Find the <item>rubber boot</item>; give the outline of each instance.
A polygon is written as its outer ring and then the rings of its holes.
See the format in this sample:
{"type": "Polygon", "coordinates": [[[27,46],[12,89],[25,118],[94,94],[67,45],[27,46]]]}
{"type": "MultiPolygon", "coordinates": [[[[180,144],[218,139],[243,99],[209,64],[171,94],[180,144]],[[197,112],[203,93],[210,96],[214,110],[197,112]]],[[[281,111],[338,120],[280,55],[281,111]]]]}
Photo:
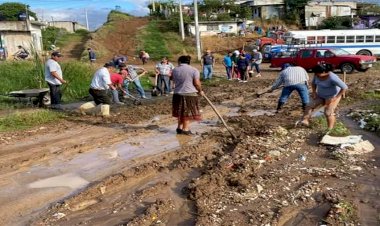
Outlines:
{"type": "Polygon", "coordinates": [[[278,102],[277,109],[276,108],[276,113],[280,113],[279,112],[284,104],[283,102],[278,102]]]}
{"type": "Polygon", "coordinates": [[[86,115],[86,112],[90,111],[88,110],[96,107],[96,105],[94,101],[90,101],[92,102],[87,102],[83,104],[79,107],[79,110],[82,115],[86,115]]]}
{"type": "Polygon", "coordinates": [[[110,105],[106,104],[101,104],[101,110],[100,108],[101,112],[101,116],[106,117],[110,116],[110,105]]]}

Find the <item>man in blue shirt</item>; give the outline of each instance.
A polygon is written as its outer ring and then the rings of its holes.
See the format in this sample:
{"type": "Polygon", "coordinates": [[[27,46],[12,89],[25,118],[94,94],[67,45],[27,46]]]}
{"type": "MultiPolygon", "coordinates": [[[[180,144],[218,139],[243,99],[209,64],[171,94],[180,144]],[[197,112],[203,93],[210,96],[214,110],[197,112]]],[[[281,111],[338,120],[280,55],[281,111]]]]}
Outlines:
{"type": "Polygon", "coordinates": [[[232,80],[231,76],[232,70],[232,61],[231,56],[232,58],[232,53],[230,50],[226,56],[225,54],[225,58],[224,56],[223,62],[222,62],[226,69],[227,77],[228,80],[232,80]]]}

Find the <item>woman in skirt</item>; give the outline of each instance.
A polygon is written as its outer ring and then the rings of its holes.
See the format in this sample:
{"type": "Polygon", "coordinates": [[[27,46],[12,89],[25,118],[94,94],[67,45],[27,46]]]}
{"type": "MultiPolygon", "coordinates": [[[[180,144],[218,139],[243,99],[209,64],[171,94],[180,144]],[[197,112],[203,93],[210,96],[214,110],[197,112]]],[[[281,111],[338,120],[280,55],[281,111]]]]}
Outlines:
{"type": "Polygon", "coordinates": [[[200,74],[198,70],[190,65],[191,57],[189,56],[181,56],[178,60],[179,66],[173,69],[172,78],[175,84],[174,93],[172,103],[172,115],[178,119],[178,125],[176,130],[177,134],[191,135],[192,133],[190,130],[190,121],[193,120],[201,121],[201,117],[199,109],[199,103],[198,96],[203,94],[201,86],[200,78],[200,74]]]}

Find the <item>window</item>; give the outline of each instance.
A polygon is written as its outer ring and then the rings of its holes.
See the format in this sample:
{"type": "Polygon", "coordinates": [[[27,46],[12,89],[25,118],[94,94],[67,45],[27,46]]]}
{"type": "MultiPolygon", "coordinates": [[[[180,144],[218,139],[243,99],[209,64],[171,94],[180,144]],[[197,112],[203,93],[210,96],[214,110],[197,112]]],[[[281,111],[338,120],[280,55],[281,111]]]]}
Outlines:
{"type": "Polygon", "coordinates": [[[355,36],[346,36],[346,43],[354,43],[355,41],[355,36]]]}
{"type": "Polygon", "coordinates": [[[302,53],[301,58],[308,58],[312,57],[312,50],[304,50],[302,53]]]}
{"type": "Polygon", "coordinates": [[[335,43],[335,36],[327,36],[327,43],[335,43]]]}
{"type": "Polygon", "coordinates": [[[344,43],[345,41],[345,36],[337,36],[336,44],[337,43],[344,43]]]}
{"type": "Polygon", "coordinates": [[[219,26],[217,25],[207,25],[207,31],[218,31],[219,30],[219,26]]]}
{"type": "Polygon", "coordinates": [[[327,51],[324,53],[324,57],[328,58],[329,57],[334,57],[334,53],[331,52],[331,51],[327,51]]]}
{"type": "Polygon", "coordinates": [[[366,42],[373,42],[374,40],[374,36],[366,36],[366,42]]]}
{"type": "Polygon", "coordinates": [[[317,43],[325,43],[326,41],[326,37],[324,36],[317,36],[317,43]]]}
{"type": "Polygon", "coordinates": [[[325,57],[325,54],[326,50],[317,50],[316,55],[317,58],[321,58],[325,57]]]}
{"type": "Polygon", "coordinates": [[[315,38],[317,37],[313,36],[308,36],[307,39],[307,44],[315,44],[315,38]]]}
{"type": "Polygon", "coordinates": [[[364,36],[356,36],[356,42],[359,43],[363,43],[364,41],[364,36]]]}
{"type": "Polygon", "coordinates": [[[379,36],[375,36],[375,42],[380,42],[380,36],[378,35],[379,36]]]}

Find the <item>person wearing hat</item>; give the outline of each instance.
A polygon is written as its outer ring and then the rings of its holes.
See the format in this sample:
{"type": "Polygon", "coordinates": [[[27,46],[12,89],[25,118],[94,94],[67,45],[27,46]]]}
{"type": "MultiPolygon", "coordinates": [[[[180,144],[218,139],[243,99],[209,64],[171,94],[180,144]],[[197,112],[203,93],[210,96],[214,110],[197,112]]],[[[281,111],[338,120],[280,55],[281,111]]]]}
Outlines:
{"type": "Polygon", "coordinates": [[[304,68],[297,66],[292,66],[287,63],[282,66],[282,69],[277,79],[272,86],[270,90],[271,92],[278,88],[280,85],[284,85],[281,95],[278,101],[276,112],[277,114],[281,109],[282,107],[287,101],[292,92],[295,90],[297,91],[301,99],[302,104],[302,108],[305,112],[306,107],[309,102],[309,98],[308,83],[309,78],[308,74],[304,68]]]}
{"type": "Polygon", "coordinates": [[[61,96],[62,98],[61,88],[62,84],[65,84],[66,82],[63,78],[61,67],[58,63],[62,56],[60,52],[56,51],[52,51],[51,58],[46,61],[45,66],[45,80],[49,86],[51,102],[51,108],[54,109],[61,109],[61,96]]]}
{"type": "Polygon", "coordinates": [[[203,72],[203,79],[205,80],[210,79],[211,81],[213,70],[213,68],[215,64],[215,59],[213,55],[211,54],[211,50],[208,49],[204,55],[202,56],[201,63],[202,68],[203,72]]]}

